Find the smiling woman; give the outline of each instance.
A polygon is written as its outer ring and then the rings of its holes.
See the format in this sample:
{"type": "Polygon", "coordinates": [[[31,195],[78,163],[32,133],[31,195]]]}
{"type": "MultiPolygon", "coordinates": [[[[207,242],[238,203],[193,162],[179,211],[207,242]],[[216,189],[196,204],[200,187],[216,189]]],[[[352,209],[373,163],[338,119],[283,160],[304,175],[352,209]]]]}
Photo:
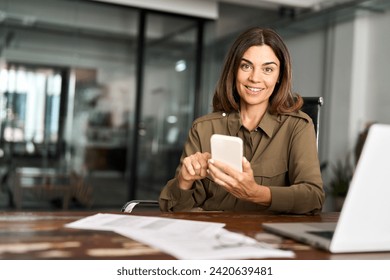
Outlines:
{"type": "Polygon", "coordinates": [[[307,213],[317,213],[321,210],[324,199],[323,186],[318,158],[315,131],[312,119],[300,110],[303,104],[302,97],[292,93],[291,86],[292,77],[290,56],[287,48],[280,36],[273,30],[255,27],[248,30],[240,35],[233,44],[226,57],[224,66],[213,97],[213,112],[194,121],[187,140],[175,177],[167,183],[160,195],[160,208],[164,211],[186,211],[198,206],[205,210],[274,212],[302,214],[307,213]],[[242,173],[232,167],[217,160],[211,160],[210,147],[210,139],[213,134],[222,134],[241,138],[243,143],[242,173]]]}
{"type": "Polygon", "coordinates": [[[252,46],[245,52],[237,72],[236,84],[236,88],[239,96],[242,101],[240,105],[241,119],[245,127],[249,130],[255,129],[268,106],[269,99],[272,94],[279,79],[280,63],[272,49],[266,45],[260,46],[252,46]]]}

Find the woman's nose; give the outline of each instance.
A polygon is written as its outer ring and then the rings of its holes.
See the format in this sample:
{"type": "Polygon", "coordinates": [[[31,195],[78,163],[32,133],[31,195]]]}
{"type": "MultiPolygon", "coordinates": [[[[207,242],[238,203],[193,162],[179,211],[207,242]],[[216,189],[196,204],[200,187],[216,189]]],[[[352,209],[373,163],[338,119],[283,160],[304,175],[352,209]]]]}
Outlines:
{"type": "Polygon", "coordinates": [[[262,78],[262,74],[260,70],[253,69],[253,70],[250,75],[249,78],[250,81],[254,83],[258,83],[261,82],[262,78]]]}

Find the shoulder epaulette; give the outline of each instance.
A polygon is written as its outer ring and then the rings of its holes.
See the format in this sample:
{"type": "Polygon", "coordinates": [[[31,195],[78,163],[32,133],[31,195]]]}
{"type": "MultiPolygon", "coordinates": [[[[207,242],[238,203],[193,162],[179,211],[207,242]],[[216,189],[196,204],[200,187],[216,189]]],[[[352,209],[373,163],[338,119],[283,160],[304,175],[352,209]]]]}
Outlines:
{"type": "Polygon", "coordinates": [[[228,113],[222,112],[214,112],[200,117],[196,119],[193,123],[194,124],[200,123],[206,121],[221,119],[226,117],[227,115],[228,117],[228,113]]]}
{"type": "Polygon", "coordinates": [[[285,113],[282,115],[284,115],[300,118],[304,119],[308,121],[310,121],[310,117],[305,113],[303,111],[299,110],[298,112],[285,113]]]}

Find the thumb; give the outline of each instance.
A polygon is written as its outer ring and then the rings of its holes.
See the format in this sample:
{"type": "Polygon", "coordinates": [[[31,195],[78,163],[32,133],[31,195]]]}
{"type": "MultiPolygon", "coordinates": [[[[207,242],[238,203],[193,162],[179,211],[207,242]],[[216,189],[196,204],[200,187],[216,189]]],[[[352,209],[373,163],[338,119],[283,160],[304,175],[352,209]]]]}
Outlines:
{"type": "Polygon", "coordinates": [[[245,158],[247,157],[243,157],[242,162],[243,172],[252,172],[251,166],[249,161],[245,158]]]}

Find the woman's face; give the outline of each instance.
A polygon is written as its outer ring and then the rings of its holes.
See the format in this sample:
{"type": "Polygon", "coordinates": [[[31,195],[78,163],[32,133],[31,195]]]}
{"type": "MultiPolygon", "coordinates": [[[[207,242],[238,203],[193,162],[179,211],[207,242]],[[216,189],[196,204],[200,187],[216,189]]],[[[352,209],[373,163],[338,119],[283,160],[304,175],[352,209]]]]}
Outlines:
{"type": "Polygon", "coordinates": [[[260,46],[252,46],[245,52],[241,60],[236,79],[236,85],[241,101],[241,106],[254,106],[259,105],[268,106],[269,99],[273,92],[279,76],[280,68],[280,63],[273,50],[267,45],[260,46]]]}

